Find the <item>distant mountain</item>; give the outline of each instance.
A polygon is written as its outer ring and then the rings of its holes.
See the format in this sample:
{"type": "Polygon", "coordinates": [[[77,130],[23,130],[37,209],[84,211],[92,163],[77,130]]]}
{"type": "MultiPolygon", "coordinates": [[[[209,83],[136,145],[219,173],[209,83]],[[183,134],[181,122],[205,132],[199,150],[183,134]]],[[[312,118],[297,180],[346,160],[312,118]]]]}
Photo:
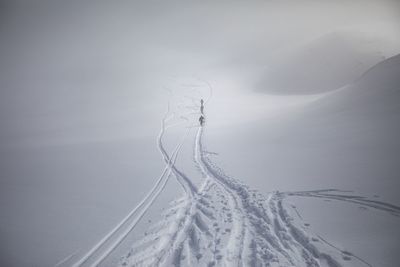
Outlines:
{"type": "Polygon", "coordinates": [[[377,64],[364,73],[358,80],[318,101],[314,105],[315,108],[321,106],[325,107],[319,111],[328,109],[331,111],[335,110],[337,112],[328,112],[337,115],[339,111],[346,116],[353,115],[363,116],[369,120],[373,119],[372,117],[377,116],[380,123],[389,118],[399,120],[400,108],[400,55],[396,55],[377,64]]]}
{"type": "Polygon", "coordinates": [[[280,94],[311,94],[325,92],[337,89],[359,78],[366,70],[385,59],[385,56],[381,53],[380,48],[383,41],[370,38],[358,33],[331,33],[297,49],[277,58],[270,62],[263,76],[256,84],[257,90],[267,93],[280,94]]]}

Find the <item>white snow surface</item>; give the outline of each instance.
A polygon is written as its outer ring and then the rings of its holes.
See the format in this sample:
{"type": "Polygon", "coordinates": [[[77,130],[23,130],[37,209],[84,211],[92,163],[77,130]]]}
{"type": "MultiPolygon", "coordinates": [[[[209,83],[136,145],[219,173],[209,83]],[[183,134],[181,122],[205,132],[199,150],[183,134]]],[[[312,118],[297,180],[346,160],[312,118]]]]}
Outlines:
{"type": "Polygon", "coordinates": [[[309,99],[304,99],[286,108],[287,112],[270,118],[256,119],[257,123],[227,123],[223,130],[217,127],[212,115],[219,107],[212,104],[215,96],[212,83],[201,81],[191,85],[191,90],[172,90],[157,140],[158,149],[165,166],[149,191],[143,194],[131,211],[92,244],[59,260],[58,266],[398,266],[397,251],[400,234],[398,230],[400,213],[396,161],[399,143],[396,139],[398,129],[400,56],[389,59],[377,65],[356,82],[338,90],[309,99]],[[206,125],[200,128],[198,122],[200,98],[206,99],[206,125]],[[173,201],[159,200],[164,193],[171,196],[173,201]],[[168,193],[168,186],[172,184],[173,189],[168,193]]]}
{"type": "Polygon", "coordinates": [[[400,221],[399,219],[400,189],[400,55],[400,32],[399,0],[328,1],[163,1],[156,4],[151,1],[37,1],[13,0],[0,3],[0,210],[0,267],[101,266],[351,266],[399,267],[400,221]],[[205,126],[199,127],[200,98],[205,100],[205,126]]]}
{"type": "Polygon", "coordinates": [[[2,153],[10,151],[6,164],[10,176],[32,177],[31,187],[18,187],[18,181],[5,180],[1,204],[7,216],[1,217],[2,237],[9,245],[4,249],[2,262],[6,266],[270,266],[371,266],[394,267],[398,265],[400,199],[398,194],[400,102],[400,57],[396,56],[378,64],[353,83],[328,93],[303,96],[272,96],[237,89],[243,85],[221,75],[214,75],[208,80],[197,78],[182,79],[177,77],[172,84],[166,86],[165,111],[160,113],[159,132],[152,136],[116,141],[43,146],[14,149],[3,147],[2,153]],[[200,99],[205,99],[205,126],[199,127],[200,99]],[[21,156],[29,159],[23,167],[13,166],[21,156]]]}

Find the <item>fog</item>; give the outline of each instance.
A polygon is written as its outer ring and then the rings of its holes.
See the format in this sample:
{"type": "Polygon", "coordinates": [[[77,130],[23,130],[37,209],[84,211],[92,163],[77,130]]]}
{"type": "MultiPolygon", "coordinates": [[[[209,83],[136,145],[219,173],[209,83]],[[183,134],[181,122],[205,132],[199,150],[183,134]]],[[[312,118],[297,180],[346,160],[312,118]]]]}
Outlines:
{"type": "MultiPolygon", "coordinates": [[[[396,65],[382,96],[378,89],[384,79],[377,79],[379,86],[356,84],[351,92],[347,85],[357,81],[375,64],[400,53],[400,2],[375,0],[333,1],[145,1],[10,1],[0,1],[0,212],[0,237],[1,243],[0,266],[52,266],[75,251],[78,257],[94,244],[142,199],[164,167],[157,145],[161,122],[169,103],[175,119],[187,119],[186,127],[169,129],[165,142],[169,153],[186,129],[197,127],[199,98],[206,99],[207,124],[211,148],[234,174],[262,192],[277,190],[312,189],[330,186],[382,195],[388,200],[397,201],[397,157],[398,107],[396,103],[396,65]],[[390,133],[381,133],[390,128],[390,133]]],[[[141,223],[118,252],[123,254],[146,229],[148,222],[159,219],[160,210],[182,193],[176,181],[172,179],[141,223]]],[[[385,244],[396,244],[388,249],[396,251],[398,233],[386,229],[387,239],[377,234],[382,245],[376,255],[360,248],[362,255],[369,255],[378,262],[385,256],[385,244]]],[[[192,143],[186,143],[177,164],[192,176],[200,177],[192,167],[192,143]]],[[[350,242],[340,230],[334,229],[332,235],[350,242]]],[[[392,253],[386,266],[395,266],[396,260],[392,253]]],[[[369,238],[361,233],[358,237],[367,242],[369,238]]],[[[374,226],[371,218],[371,230],[386,228],[374,226]]],[[[121,255],[116,253],[106,265],[121,255]]],[[[193,130],[187,139],[195,138],[193,130]]]]}
{"type": "Polygon", "coordinates": [[[1,9],[1,79],[1,145],[12,145],[54,142],[76,142],[80,140],[129,137],[148,134],[155,131],[151,119],[157,120],[164,101],[164,87],[177,77],[194,75],[203,79],[220,78],[223,71],[224,79],[236,84],[239,78],[247,79],[242,90],[252,90],[261,80],[265,80],[264,69],[290,51],[332,32],[356,32],[379,40],[372,50],[386,56],[394,55],[400,41],[399,26],[399,5],[394,1],[335,1],[325,2],[303,1],[257,1],[245,3],[239,1],[194,3],[190,2],[144,3],[121,1],[116,3],[83,1],[70,1],[64,3],[48,1],[3,1],[1,9]],[[141,121],[141,127],[134,127],[136,121],[141,121]]]}

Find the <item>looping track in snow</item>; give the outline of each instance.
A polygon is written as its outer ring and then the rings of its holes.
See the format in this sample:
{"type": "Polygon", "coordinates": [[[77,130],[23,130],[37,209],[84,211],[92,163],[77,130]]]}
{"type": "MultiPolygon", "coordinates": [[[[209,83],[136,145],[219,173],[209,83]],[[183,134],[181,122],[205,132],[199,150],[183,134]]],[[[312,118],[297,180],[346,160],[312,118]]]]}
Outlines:
{"type": "MultiPolygon", "coordinates": [[[[76,260],[73,266],[99,266],[134,228],[166,186],[170,176],[174,175],[183,190],[184,196],[171,203],[169,209],[164,212],[162,220],[149,228],[145,237],[135,242],[130,250],[120,261],[120,266],[295,266],[328,267],[352,266],[355,261],[362,266],[371,266],[368,262],[348,251],[340,249],[319,235],[311,233],[307,227],[295,220],[296,215],[301,217],[297,210],[283,202],[291,196],[319,198],[346,202],[372,208],[398,216],[400,215],[400,207],[383,202],[352,195],[348,192],[335,190],[324,190],[293,192],[274,192],[263,195],[224,173],[210,158],[213,154],[206,151],[204,141],[204,127],[197,127],[197,133],[193,141],[193,162],[203,179],[199,187],[181,170],[175,164],[181,148],[193,127],[187,127],[186,123],[193,123],[186,115],[196,115],[196,103],[199,99],[185,96],[191,101],[190,113],[181,115],[171,114],[169,107],[162,121],[158,142],[159,149],[166,166],[153,187],[138,205],[117,225],[86,253],[76,260]],[[163,137],[168,126],[166,124],[171,118],[180,118],[184,126],[184,136],[169,155],[163,144],[163,137]]],[[[211,97],[213,87],[207,82],[211,97]]],[[[72,261],[68,258],[65,262],[72,261]]]]}

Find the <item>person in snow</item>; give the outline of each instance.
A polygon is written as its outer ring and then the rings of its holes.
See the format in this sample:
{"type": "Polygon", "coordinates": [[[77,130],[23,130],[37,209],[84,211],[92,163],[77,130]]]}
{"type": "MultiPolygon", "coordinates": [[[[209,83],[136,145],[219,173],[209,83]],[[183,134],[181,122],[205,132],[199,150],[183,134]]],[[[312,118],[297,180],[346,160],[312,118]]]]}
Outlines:
{"type": "Polygon", "coordinates": [[[199,119],[200,125],[201,126],[203,126],[205,119],[203,115],[201,115],[199,119]]]}
{"type": "Polygon", "coordinates": [[[200,102],[201,102],[201,107],[200,108],[201,114],[204,114],[204,101],[202,98],[200,102]]]}

